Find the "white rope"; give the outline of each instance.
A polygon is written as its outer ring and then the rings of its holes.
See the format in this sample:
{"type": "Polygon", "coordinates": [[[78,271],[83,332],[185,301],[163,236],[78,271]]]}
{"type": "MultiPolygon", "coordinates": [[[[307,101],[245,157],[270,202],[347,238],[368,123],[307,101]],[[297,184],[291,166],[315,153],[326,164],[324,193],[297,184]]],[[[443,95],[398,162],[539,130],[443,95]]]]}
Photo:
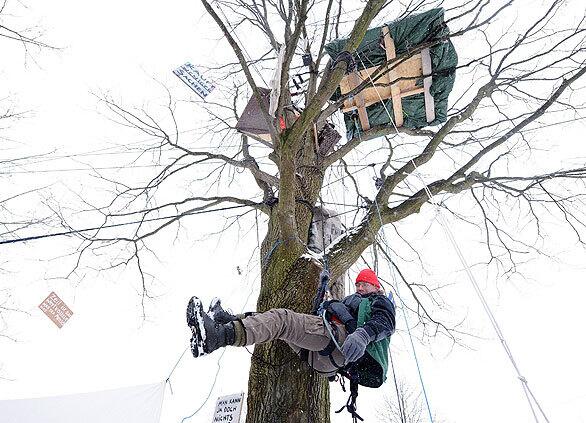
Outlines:
{"type": "Polygon", "coordinates": [[[550,422],[528,385],[527,379],[521,374],[520,370],[506,341],[503,333],[474,276],[464,256],[455,239],[448,222],[442,212],[441,208],[437,202],[433,199],[433,195],[422,179],[414,162],[412,161],[418,176],[422,183],[427,196],[430,202],[435,206],[438,211],[438,215],[443,228],[449,240],[454,248],[479,299],[515,371],[521,383],[530,408],[536,422],[538,423],[539,421],[531,400],[532,398],[547,423],[550,422]]]}
{"type": "MultiPolygon", "coordinates": [[[[447,236],[455,250],[462,264],[465,269],[469,279],[474,288],[489,319],[521,383],[530,408],[536,422],[540,423],[533,406],[532,400],[538,408],[545,421],[549,423],[549,420],[535,396],[529,387],[527,380],[521,373],[496,319],[484,297],[482,292],[454,237],[449,225],[438,203],[433,199],[433,195],[421,177],[418,167],[412,159],[411,162],[414,167],[414,173],[422,183],[427,196],[430,202],[436,207],[437,213],[440,217],[440,222],[447,236]]],[[[368,75],[371,82],[398,136],[402,138],[394,121],[370,75],[368,75]]],[[[360,59],[363,65],[364,67],[364,62],[360,59]]]]}

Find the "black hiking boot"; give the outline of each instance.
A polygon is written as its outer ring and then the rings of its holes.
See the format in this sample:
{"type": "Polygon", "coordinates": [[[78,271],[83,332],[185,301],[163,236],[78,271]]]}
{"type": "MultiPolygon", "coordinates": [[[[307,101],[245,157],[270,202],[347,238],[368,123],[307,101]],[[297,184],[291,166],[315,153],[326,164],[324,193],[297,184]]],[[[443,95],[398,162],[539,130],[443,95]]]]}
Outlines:
{"type": "Polygon", "coordinates": [[[240,319],[240,317],[234,315],[227,311],[222,308],[221,301],[219,298],[214,298],[210,304],[207,314],[217,323],[224,324],[235,321],[240,319]]]}
{"type": "MultiPolygon", "coordinates": [[[[219,348],[235,344],[235,325],[232,321],[224,324],[217,323],[203,311],[202,303],[200,299],[196,297],[192,297],[189,301],[186,312],[187,323],[193,333],[190,342],[191,350],[194,357],[198,357],[212,352],[219,348]]],[[[240,322],[237,323],[242,326],[240,322]]]]}

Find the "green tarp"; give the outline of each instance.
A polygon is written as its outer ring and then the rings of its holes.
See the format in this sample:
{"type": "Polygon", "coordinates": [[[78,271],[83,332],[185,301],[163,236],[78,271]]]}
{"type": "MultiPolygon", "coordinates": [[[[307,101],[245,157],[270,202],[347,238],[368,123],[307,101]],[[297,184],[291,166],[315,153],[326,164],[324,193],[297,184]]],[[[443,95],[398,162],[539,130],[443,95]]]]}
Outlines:
{"type": "MultiPolygon", "coordinates": [[[[444,21],[444,10],[440,7],[420,14],[411,16],[386,24],[394,41],[397,56],[410,51],[420,44],[438,40],[438,43],[430,48],[430,53],[432,64],[432,84],[429,92],[434,98],[436,119],[428,124],[426,120],[424,97],[423,93],[402,98],[402,107],[404,118],[404,127],[415,129],[430,125],[436,125],[447,120],[448,96],[454,84],[457,61],[457,54],[453,45],[450,41],[439,41],[450,33],[444,21]]],[[[353,57],[359,70],[381,65],[386,62],[386,53],[382,41],[381,26],[367,31],[363,40],[353,57]]],[[[366,108],[370,123],[371,129],[381,126],[392,125],[389,116],[381,101],[366,108]]],[[[347,135],[349,140],[358,135],[361,129],[357,111],[344,113],[347,135]]],[[[325,50],[334,60],[344,48],[347,39],[340,39],[326,45],[325,50]]],[[[392,100],[383,100],[392,118],[393,114],[392,100]]],[[[333,97],[337,99],[341,95],[339,89],[333,97]]],[[[423,80],[417,82],[418,87],[423,85],[423,80]]]]}

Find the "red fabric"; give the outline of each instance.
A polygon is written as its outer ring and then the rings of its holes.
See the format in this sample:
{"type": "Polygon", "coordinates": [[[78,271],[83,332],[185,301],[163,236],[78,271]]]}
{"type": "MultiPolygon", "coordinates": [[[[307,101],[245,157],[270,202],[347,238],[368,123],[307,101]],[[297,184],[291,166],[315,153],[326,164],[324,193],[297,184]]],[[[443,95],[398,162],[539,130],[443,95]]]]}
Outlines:
{"type": "Polygon", "coordinates": [[[370,284],[380,289],[381,286],[377,276],[373,270],[369,269],[364,269],[359,272],[359,273],[356,278],[356,283],[361,282],[365,282],[370,284]]]}
{"type": "Polygon", "coordinates": [[[342,321],[336,316],[332,314],[331,317],[330,321],[334,323],[341,324],[339,325],[343,325],[342,321]]]}

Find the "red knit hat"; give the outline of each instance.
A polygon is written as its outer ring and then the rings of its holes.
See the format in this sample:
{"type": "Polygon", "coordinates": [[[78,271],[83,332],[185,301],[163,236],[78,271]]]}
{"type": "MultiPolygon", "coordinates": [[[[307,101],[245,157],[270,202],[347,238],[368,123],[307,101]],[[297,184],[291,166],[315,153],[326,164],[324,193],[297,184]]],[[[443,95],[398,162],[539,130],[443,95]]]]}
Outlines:
{"type": "Polygon", "coordinates": [[[365,282],[370,284],[380,289],[381,287],[379,282],[377,276],[373,270],[369,269],[364,269],[359,272],[359,273],[356,278],[356,283],[361,282],[365,282]]]}

